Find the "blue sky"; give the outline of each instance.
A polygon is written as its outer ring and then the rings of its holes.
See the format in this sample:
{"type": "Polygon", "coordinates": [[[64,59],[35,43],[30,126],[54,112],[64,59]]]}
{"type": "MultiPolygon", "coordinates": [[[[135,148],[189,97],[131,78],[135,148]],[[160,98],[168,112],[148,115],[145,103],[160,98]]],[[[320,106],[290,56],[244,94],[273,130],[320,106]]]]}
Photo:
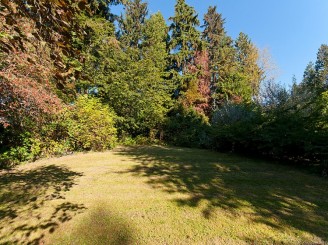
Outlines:
{"type": "MultiPolygon", "coordinates": [[[[309,61],[315,61],[317,51],[321,44],[328,44],[328,0],[201,0],[185,0],[188,4],[194,7],[199,14],[199,18],[202,22],[204,15],[207,11],[208,6],[215,5],[226,20],[226,28],[228,35],[236,38],[240,32],[247,33],[255,45],[260,48],[269,48],[272,57],[279,69],[279,75],[276,80],[287,86],[291,83],[294,74],[299,82],[302,78],[304,70],[309,61]]],[[[175,0],[148,0],[150,14],[160,11],[164,16],[167,19],[174,14],[174,10],[175,0]]]]}

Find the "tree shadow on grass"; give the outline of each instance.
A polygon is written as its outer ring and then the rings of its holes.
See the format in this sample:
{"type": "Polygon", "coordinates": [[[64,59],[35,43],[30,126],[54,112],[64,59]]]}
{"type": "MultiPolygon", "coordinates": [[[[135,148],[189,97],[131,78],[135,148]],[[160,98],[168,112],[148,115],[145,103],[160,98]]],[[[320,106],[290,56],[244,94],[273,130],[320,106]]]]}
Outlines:
{"type": "Polygon", "coordinates": [[[127,222],[124,218],[119,216],[114,212],[110,208],[107,203],[98,203],[95,207],[91,207],[88,214],[80,220],[78,225],[75,227],[73,227],[71,233],[65,235],[65,234],[60,237],[55,237],[55,244],[61,244],[59,245],[70,244],[100,245],[106,244],[111,245],[125,245],[136,244],[135,239],[135,229],[130,222],[127,222]]]}
{"type": "Polygon", "coordinates": [[[24,171],[13,170],[0,173],[0,244],[39,244],[46,234],[54,232],[60,224],[70,220],[77,214],[81,212],[85,209],[84,205],[71,203],[65,201],[64,193],[70,190],[74,185],[77,178],[83,175],[77,172],[72,171],[63,166],[49,165],[30,170],[24,171]]]}
{"type": "Polygon", "coordinates": [[[205,218],[210,219],[216,208],[222,208],[237,216],[241,215],[246,216],[254,222],[258,222],[283,231],[292,228],[318,236],[323,240],[328,240],[328,182],[318,177],[303,173],[290,167],[246,159],[234,156],[207,151],[180,148],[152,147],[138,147],[134,148],[123,148],[115,154],[129,156],[138,164],[129,171],[139,176],[145,176],[152,187],[171,193],[185,193],[189,198],[174,200],[179,205],[185,205],[193,207],[197,207],[202,201],[206,201],[207,205],[202,211],[205,218]]]}

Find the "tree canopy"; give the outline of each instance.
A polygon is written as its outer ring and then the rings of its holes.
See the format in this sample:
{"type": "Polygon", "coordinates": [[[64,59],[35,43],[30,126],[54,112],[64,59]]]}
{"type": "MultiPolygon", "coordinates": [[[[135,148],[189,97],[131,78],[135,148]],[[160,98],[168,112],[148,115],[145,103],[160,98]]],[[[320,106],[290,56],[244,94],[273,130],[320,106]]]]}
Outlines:
{"type": "Polygon", "coordinates": [[[319,48],[316,61],[310,62],[306,68],[302,81],[293,85],[291,89],[283,88],[267,77],[267,66],[262,64],[261,52],[246,33],[241,32],[235,40],[226,33],[225,19],[216,6],[210,6],[206,14],[200,19],[194,7],[187,4],[185,0],[177,0],[174,9],[174,15],[166,22],[161,12],[149,14],[147,2],[140,0],[58,0],[54,1],[28,0],[0,0],[0,140],[0,161],[7,162],[35,159],[42,156],[67,152],[71,150],[105,149],[113,147],[118,139],[122,143],[145,138],[155,143],[160,141],[177,145],[203,147],[220,150],[236,151],[298,162],[323,162],[327,147],[328,111],[327,107],[328,47],[325,43],[319,48]],[[123,11],[120,16],[112,13],[111,6],[122,4],[123,11]],[[82,142],[82,136],[88,140],[85,146],[82,142]]]}

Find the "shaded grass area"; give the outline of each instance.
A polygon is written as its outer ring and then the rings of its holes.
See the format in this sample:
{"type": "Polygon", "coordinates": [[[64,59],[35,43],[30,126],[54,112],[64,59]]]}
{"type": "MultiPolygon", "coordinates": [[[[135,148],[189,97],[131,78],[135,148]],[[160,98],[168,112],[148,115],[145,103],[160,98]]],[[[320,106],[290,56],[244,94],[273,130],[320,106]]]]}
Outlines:
{"type": "Polygon", "coordinates": [[[54,232],[60,224],[68,221],[73,218],[75,214],[80,212],[85,209],[84,205],[66,202],[63,193],[68,192],[74,184],[76,178],[80,177],[81,173],[71,171],[66,167],[51,165],[47,166],[43,166],[28,170],[5,171],[0,174],[0,244],[39,244],[42,239],[46,234],[54,232]],[[49,208],[49,204],[55,202],[55,204],[49,208]]]}
{"type": "Polygon", "coordinates": [[[108,244],[123,245],[134,244],[134,231],[128,223],[123,218],[112,212],[106,203],[99,203],[94,206],[86,216],[82,219],[79,222],[71,231],[70,238],[58,239],[54,243],[63,245],[68,244],[86,244],[99,245],[108,244]]]}
{"type": "Polygon", "coordinates": [[[328,239],[328,184],[327,180],[297,170],[293,168],[204,150],[154,146],[148,147],[118,148],[111,152],[82,154],[46,160],[0,174],[0,244],[194,244],[324,244],[328,239]]]}

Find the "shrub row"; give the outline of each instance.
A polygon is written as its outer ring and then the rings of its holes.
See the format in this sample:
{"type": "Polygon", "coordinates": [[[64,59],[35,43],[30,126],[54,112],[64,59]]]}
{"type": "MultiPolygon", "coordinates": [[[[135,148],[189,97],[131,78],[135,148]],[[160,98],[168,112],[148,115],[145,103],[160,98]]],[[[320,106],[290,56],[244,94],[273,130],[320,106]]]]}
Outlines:
{"type": "Polygon", "coordinates": [[[61,156],[76,151],[100,151],[113,148],[117,141],[115,122],[116,115],[109,107],[102,104],[99,99],[86,96],[79,96],[74,105],[67,106],[65,109],[40,129],[36,129],[32,132],[26,131],[15,136],[10,128],[5,129],[1,129],[3,133],[0,142],[2,146],[2,153],[0,156],[0,167],[6,167],[11,166],[23,162],[37,159],[41,157],[61,156]]]}

